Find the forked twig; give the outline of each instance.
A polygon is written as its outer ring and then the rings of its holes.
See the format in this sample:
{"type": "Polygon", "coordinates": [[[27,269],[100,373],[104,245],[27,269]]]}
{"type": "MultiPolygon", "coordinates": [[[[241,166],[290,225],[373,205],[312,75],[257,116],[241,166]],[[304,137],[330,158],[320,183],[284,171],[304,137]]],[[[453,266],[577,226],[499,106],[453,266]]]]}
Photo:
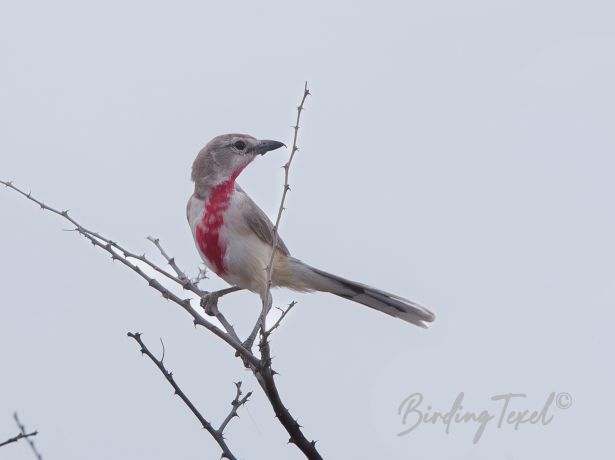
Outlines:
{"type": "MultiPolygon", "coordinates": [[[[127,335],[135,340],[139,344],[141,353],[147,356],[153,362],[173,388],[175,393],[184,403],[194,415],[202,426],[215,440],[222,450],[222,457],[231,460],[237,460],[224,440],[223,431],[228,423],[227,419],[219,429],[215,429],[209,421],[205,419],[201,413],[192,402],[175,381],[172,372],[167,370],[162,360],[157,359],[144,343],[141,338],[141,334],[129,332],[127,335]]],[[[245,404],[250,394],[248,394],[244,399],[240,405],[245,404]]],[[[236,408],[234,407],[234,411],[236,416],[236,408]]]]}
{"type": "Polygon", "coordinates": [[[252,391],[248,392],[245,396],[241,397],[242,395],[241,387],[242,383],[240,380],[239,382],[235,382],[236,388],[236,393],[235,397],[231,403],[232,408],[230,412],[220,425],[217,431],[221,434],[223,434],[224,430],[228,424],[234,417],[238,417],[238,409],[248,401],[252,394],[252,391]]]}
{"type": "Polygon", "coordinates": [[[283,313],[281,315],[275,323],[266,331],[266,335],[268,336],[277,328],[278,328],[282,321],[292,308],[296,305],[297,301],[292,301],[285,310],[281,308],[277,308],[283,313]]]}

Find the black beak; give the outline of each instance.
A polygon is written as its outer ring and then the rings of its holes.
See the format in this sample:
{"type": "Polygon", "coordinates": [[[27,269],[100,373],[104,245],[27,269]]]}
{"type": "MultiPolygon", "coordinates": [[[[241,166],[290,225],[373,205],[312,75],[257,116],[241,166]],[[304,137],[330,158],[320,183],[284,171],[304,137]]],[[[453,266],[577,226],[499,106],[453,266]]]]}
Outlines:
{"type": "Polygon", "coordinates": [[[277,149],[283,146],[286,147],[284,143],[278,141],[268,140],[261,140],[252,150],[254,154],[264,155],[266,152],[277,149]]]}

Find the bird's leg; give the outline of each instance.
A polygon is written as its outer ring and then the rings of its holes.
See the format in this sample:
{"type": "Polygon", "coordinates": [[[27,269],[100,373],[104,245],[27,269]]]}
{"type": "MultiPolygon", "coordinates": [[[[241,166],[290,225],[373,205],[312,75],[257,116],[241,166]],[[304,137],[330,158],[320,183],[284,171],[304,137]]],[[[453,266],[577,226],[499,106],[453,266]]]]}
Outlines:
{"type": "Polygon", "coordinates": [[[236,286],[228,288],[208,293],[208,294],[201,298],[200,304],[203,309],[207,315],[212,316],[219,316],[218,305],[218,299],[223,296],[227,294],[241,290],[241,288],[236,286]]]}
{"type": "Polygon", "coordinates": [[[255,324],[253,329],[248,338],[243,342],[243,346],[249,350],[251,350],[259,330],[263,332],[266,330],[265,321],[266,323],[266,318],[272,306],[272,297],[269,291],[267,301],[263,301],[263,307],[260,314],[258,319],[255,324]]]}
{"type": "Polygon", "coordinates": [[[255,325],[249,337],[244,341],[242,345],[248,350],[251,350],[257,335],[260,328],[260,318],[255,325]]]}

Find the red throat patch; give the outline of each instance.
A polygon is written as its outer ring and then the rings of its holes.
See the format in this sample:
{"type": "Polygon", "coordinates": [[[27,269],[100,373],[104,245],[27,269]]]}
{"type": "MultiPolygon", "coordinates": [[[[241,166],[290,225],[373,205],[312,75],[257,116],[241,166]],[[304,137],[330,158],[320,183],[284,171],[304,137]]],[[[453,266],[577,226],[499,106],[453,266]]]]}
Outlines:
{"type": "Polygon", "coordinates": [[[226,242],[220,238],[220,229],[224,223],[225,212],[228,208],[230,201],[235,189],[235,179],[244,168],[244,166],[237,169],[229,179],[219,184],[212,189],[205,207],[204,213],[200,223],[196,226],[196,241],[201,251],[214,268],[217,275],[222,276],[226,274],[223,260],[226,252],[226,242]]]}

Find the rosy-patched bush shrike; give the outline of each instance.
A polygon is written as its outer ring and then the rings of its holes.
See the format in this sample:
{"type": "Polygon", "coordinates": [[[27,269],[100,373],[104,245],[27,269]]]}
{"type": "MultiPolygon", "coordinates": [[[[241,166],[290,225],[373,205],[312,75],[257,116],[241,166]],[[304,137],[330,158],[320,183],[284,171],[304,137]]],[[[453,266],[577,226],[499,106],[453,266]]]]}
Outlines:
{"type": "MultiPolygon", "coordinates": [[[[256,157],[284,146],[280,141],[260,140],[246,134],[226,134],[215,137],[199,152],[193,164],[192,173],[195,189],[187,204],[187,216],[199,254],[207,267],[231,285],[249,290],[260,295],[263,300],[267,292],[267,267],[271,259],[274,237],[273,223],[236,182],[237,177],[256,157]]],[[[272,285],[305,292],[316,291],[327,292],[356,302],[422,327],[435,320],[435,314],[414,302],[396,295],[316,269],[291,256],[290,252],[282,240],[278,237],[271,275],[272,285]]]]}

